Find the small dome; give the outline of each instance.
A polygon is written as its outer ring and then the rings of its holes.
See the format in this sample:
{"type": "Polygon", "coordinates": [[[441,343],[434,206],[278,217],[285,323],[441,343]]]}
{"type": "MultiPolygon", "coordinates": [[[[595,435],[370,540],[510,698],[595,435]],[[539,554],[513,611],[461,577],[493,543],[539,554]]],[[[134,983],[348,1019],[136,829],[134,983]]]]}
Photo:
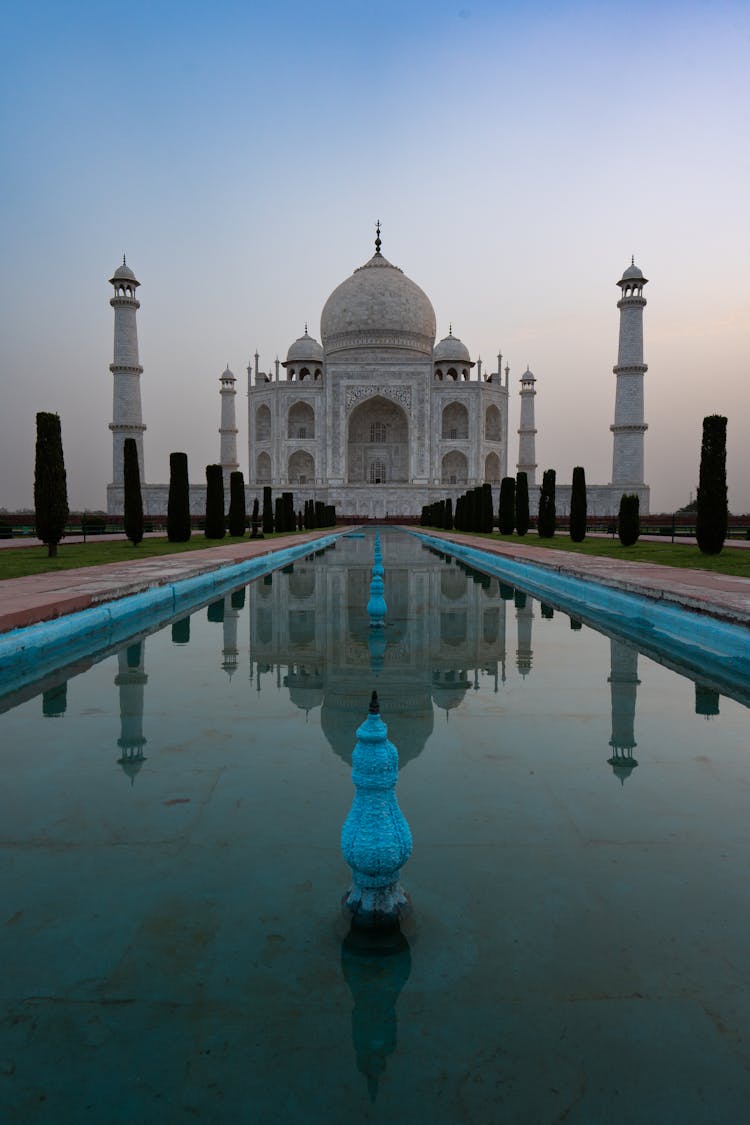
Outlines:
{"type": "Polygon", "coordinates": [[[136,281],[134,272],[127,266],[124,254],[123,257],[123,263],[113,272],[112,280],[125,280],[136,281]]]}
{"type": "Polygon", "coordinates": [[[439,341],[434,350],[433,357],[435,363],[448,363],[469,364],[473,366],[467,346],[459,338],[454,336],[451,329],[448,336],[439,341]]]}
{"type": "Polygon", "coordinates": [[[227,365],[226,369],[224,371],[220,377],[221,381],[236,381],[236,377],[227,365]]]}
{"type": "Polygon", "coordinates": [[[349,349],[380,347],[396,348],[428,355],[432,352],[435,333],[435,315],[431,302],[422,289],[382,256],[378,247],[375,255],[335,289],[328,298],[321,314],[321,337],[327,355],[349,349]]]}
{"type": "Polygon", "coordinates": [[[520,381],[523,383],[532,383],[536,381],[533,373],[532,373],[527,364],[527,369],[523,374],[520,381]]]}
{"type": "Polygon", "coordinates": [[[309,335],[306,325],[304,335],[295,340],[289,348],[284,366],[291,363],[298,363],[306,361],[321,364],[324,358],[323,349],[318,341],[309,335]]]}
{"type": "Polygon", "coordinates": [[[625,270],[620,281],[626,281],[641,280],[645,282],[646,280],[640,268],[635,265],[633,256],[631,259],[631,264],[625,270]]]}

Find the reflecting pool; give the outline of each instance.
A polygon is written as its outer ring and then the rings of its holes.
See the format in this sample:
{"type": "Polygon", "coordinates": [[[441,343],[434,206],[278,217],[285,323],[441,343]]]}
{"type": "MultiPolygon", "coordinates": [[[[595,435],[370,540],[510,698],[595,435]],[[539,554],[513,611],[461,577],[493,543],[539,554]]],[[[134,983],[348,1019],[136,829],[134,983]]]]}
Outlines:
{"type": "Polygon", "coordinates": [[[382,530],[387,625],[371,631],[367,617],[374,535],[350,539],[229,594],[81,670],[81,664],[0,701],[2,772],[0,1120],[15,1122],[547,1122],[732,1122],[745,1120],[750,1099],[750,889],[750,720],[741,691],[722,687],[709,666],[700,682],[526,594],[424,547],[414,535],[382,530]],[[411,827],[415,849],[401,876],[414,908],[407,925],[379,942],[351,931],[339,907],[350,880],[338,836],[352,801],[351,754],[374,687],[401,763],[397,797],[411,827]]]}

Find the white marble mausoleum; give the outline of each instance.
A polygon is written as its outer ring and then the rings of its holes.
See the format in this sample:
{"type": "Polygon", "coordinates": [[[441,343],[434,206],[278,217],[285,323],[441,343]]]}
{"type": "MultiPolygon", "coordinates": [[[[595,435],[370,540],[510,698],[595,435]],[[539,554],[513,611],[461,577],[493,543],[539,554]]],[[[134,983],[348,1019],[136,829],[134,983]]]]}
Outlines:
{"type": "MultiPolygon", "coordinates": [[[[509,471],[509,368],[498,354],[496,371],[484,370],[452,330],[436,343],[436,315],[427,294],[382,254],[379,225],[373,256],[336,287],[322,307],[319,342],[305,329],[272,373],[261,371],[258,352],[247,368],[247,466],[244,470],[249,506],[265,485],[293,493],[297,510],[308,498],[335,505],[338,515],[375,518],[419,516],[423,505],[449,495],[454,500],[468,488],[488,481],[497,488],[509,471]]],[[[620,344],[618,356],[611,484],[588,486],[589,513],[596,516],[616,513],[623,491],[639,493],[642,513],[648,511],[649,490],[644,480],[643,361],[643,274],[632,262],[620,280],[620,344]]],[[[111,279],[115,314],[113,448],[113,482],[107,489],[108,511],[122,512],[122,449],[125,436],[137,438],[143,482],[143,431],[136,318],[138,281],[124,260],[111,279]]],[[[538,494],[536,475],[535,377],[527,368],[521,379],[517,458],[509,473],[527,471],[532,506],[538,494]]],[[[237,468],[236,377],[227,367],[220,377],[221,413],[219,458],[228,488],[229,471],[237,468]]],[[[143,485],[144,510],[153,516],[166,513],[168,485],[143,485]]],[[[191,486],[191,508],[197,515],[205,509],[205,483],[191,486]]],[[[557,511],[567,512],[569,485],[558,479],[557,511]]]]}

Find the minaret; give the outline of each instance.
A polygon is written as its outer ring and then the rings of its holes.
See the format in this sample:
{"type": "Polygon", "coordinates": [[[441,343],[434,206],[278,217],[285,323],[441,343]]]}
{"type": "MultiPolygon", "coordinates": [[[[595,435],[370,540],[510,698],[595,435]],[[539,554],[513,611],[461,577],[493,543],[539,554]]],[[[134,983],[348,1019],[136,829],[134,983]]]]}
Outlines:
{"type": "Polygon", "coordinates": [[[626,269],[618,284],[623,294],[616,304],[620,311],[618,362],[613,369],[617,379],[614,423],[610,428],[613,434],[613,458],[612,485],[622,488],[644,484],[644,436],[647,426],[644,421],[643,377],[648,368],[643,361],[643,310],[647,302],[641,293],[647,280],[631,258],[631,266],[626,269]]]}
{"type": "Polygon", "coordinates": [[[535,377],[528,367],[520,379],[521,387],[520,393],[521,401],[520,426],[518,431],[519,437],[519,452],[517,466],[517,471],[526,473],[529,487],[536,486],[535,475],[537,464],[535,458],[535,437],[536,433],[534,412],[535,384],[535,377]]]}
{"type": "Polygon", "coordinates": [[[125,438],[134,437],[137,446],[141,483],[146,481],[143,459],[143,433],[146,427],[142,422],[140,379],[143,368],[139,363],[136,314],[140,304],[136,297],[136,290],[139,284],[133,272],[127,265],[123,254],[123,263],[115,271],[109,282],[114,288],[114,297],[109,301],[115,312],[114,329],[114,350],[113,363],[109,366],[114,378],[113,420],[109,427],[113,434],[113,474],[112,481],[115,486],[123,487],[123,446],[125,438]]]}
{"type": "Polygon", "coordinates": [[[236,397],[236,378],[228,366],[220,377],[221,414],[220,439],[220,462],[223,472],[223,479],[225,490],[229,488],[231,472],[239,469],[239,463],[237,457],[237,434],[235,401],[236,397]]]}

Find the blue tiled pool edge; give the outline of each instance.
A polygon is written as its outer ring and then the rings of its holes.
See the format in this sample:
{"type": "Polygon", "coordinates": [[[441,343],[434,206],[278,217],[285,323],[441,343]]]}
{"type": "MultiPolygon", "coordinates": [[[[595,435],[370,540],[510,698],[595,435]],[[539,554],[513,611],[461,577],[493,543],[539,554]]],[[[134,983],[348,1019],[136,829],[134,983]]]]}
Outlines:
{"type": "Polygon", "coordinates": [[[606,631],[611,630],[639,645],[653,646],[700,671],[709,663],[732,681],[747,683],[750,672],[750,633],[746,627],[729,623],[662,601],[615,588],[593,580],[564,574],[539,564],[524,562],[451,541],[416,531],[412,533],[429,546],[449,554],[499,579],[522,588],[534,597],[552,602],[573,616],[580,616],[606,631]]]}
{"type": "Polygon", "coordinates": [[[251,581],[334,543],[341,532],[271,552],[239,563],[220,567],[192,577],[157,586],[55,619],[12,630],[0,637],[0,685],[3,692],[15,690],[74,660],[125,641],[137,631],[139,619],[145,618],[156,627],[183,613],[187,614],[207,601],[224,594],[241,583],[251,581]]]}

